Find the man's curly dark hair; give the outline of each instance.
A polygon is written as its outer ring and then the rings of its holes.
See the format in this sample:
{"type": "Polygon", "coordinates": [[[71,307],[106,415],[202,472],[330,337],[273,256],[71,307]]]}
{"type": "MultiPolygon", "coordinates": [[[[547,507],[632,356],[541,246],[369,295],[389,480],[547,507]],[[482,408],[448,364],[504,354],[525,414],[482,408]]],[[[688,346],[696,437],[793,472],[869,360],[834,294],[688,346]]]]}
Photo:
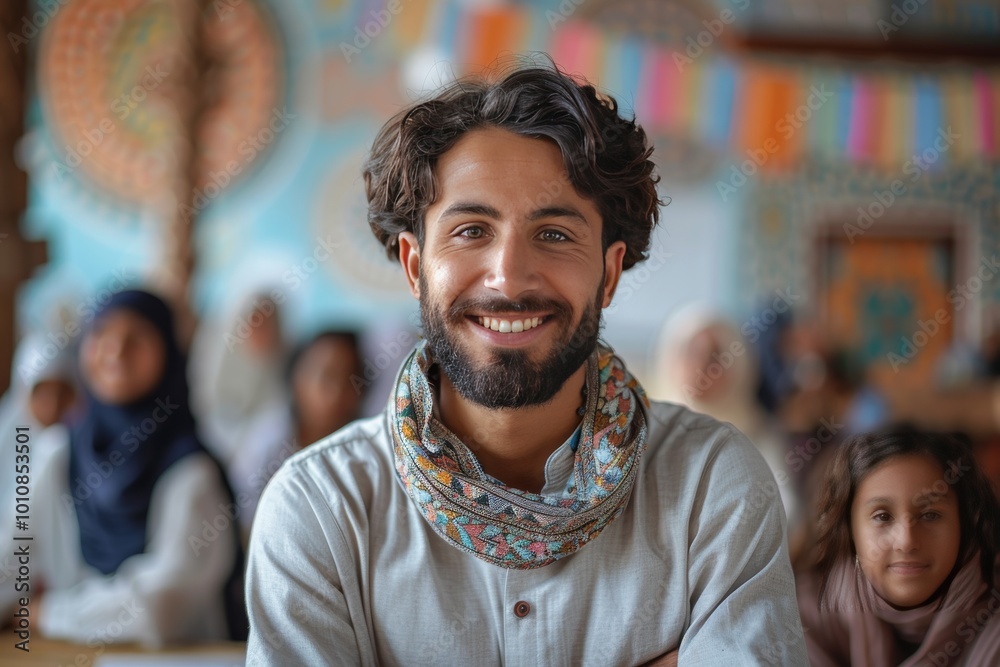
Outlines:
{"type": "Polygon", "coordinates": [[[570,182],[580,195],[592,200],[603,218],[603,248],[621,239],[627,245],[622,268],[627,269],[646,258],[651,233],[659,218],[658,177],[650,158],[652,149],[642,128],[634,121],[620,117],[616,100],[597,92],[594,87],[570,77],[555,66],[532,65],[516,69],[493,81],[483,78],[457,80],[432,98],[401,111],[383,126],[375,140],[363,172],[368,203],[368,224],[385,248],[390,259],[398,259],[398,234],[409,230],[423,244],[425,212],[438,195],[434,172],[437,160],[468,132],[481,128],[500,128],[528,138],[552,140],[560,149],[570,182]]]}

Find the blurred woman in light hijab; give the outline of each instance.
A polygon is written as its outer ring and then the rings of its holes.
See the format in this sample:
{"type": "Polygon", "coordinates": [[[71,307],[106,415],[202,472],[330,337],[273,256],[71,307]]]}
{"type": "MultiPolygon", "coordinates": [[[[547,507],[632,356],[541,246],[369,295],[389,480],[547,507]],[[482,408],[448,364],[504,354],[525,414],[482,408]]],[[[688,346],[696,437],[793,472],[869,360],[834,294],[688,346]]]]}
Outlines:
{"type": "MultiPolygon", "coordinates": [[[[30,437],[32,456],[36,463],[52,448],[51,443],[65,440],[66,430],[63,420],[72,408],[76,398],[73,355],[67,347],[59,347],[41,334],[30,334],[21,340],[14,355],[9,389],[0,403],[0,446],[6,470],[14,470],[15,428],[25,428],[30,437]]],[[[13,497],[14,485],[0,483],[0,507],[12,506],[5,501],[13,497]]]]}
{"type": "MultiPolygon", "coordinates": [[[[737,328],[728,319],[700,305],[692,305],[682,309],[669,319],[662,330],[654,356],[655,368],[651,398],[678,403],[722,421],[731,423],[752,441],[764,457],[776,478],[777,485],[790,527],[797,521],[799,504],[785,459],[787,449],[783,439],[756,401],[757,369],[754,353],[737,328]]],[[[768,488],[764,493],[776,491],[768,488]]]]}
{"type": "Polygon", "coordinates": [[[206,318],[196,334],[192,346],[189,373],[192,385],[193,405],[197,412],[206,444],[227,468],[231,465],[242,445],[248,441],[248,431],[257,415],[287,404],[287,392],[283,377],[288,352],[282,333],[280,307],[286,299],[280,290],[248,285],[242,294],[234,298],[229,309],[215,321],[206,318]]]}
{"type": "Polygon", "coordinates": [[[266,483],[289,456],[335,432],[360,416],[366,385],[358,335],[348,330],[326,329],[294,348],[287,371],[290,396],[290,402],[276,413],[264,412],[254,422],[251,436],[253,440],[246,452],[235,458],[229,471],[230,483],[235,493],[242,499],[240,522],[247,539],[258,501],[266,483]]]}

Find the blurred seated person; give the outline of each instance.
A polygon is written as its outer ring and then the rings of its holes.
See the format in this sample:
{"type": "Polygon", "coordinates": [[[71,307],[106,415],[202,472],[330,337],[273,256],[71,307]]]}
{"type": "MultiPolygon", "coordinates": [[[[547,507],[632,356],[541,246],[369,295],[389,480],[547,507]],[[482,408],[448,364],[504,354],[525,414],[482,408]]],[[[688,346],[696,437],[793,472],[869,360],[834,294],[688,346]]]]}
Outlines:
{"type": "Polygon", "coordinates": [[[814,566],[798,577],[799,599],[809,656],[812,667],[951,665],[983,666],[1000,664],[1000,598],[997,589],[1000,507],[968,446],[957,438],[903,428],[853,436],[840,447],[826,477],[820,511],[814,566]]]}
{"type": "MultiPolygon", "coordinates": [[[[14,470],[14,436],[16,427],[26,428],[31,440],[31,455],[37,465],[41,462],[39,456],[53,448],[51,443],[64,441],[66,437],[64,421],[73,407],[77,395],[74,377],[74,360],[70,350],[58,347],[41,334],[30,334],[20,341],[14,355],[11,376],[10,387],[0,403],[0,449],[6,470],[14,470]]],[[[13,496],[14,485],[1,484],[0,501],[13,496]]],[[[3,502],[0,506],[9,507],[9,503],[3,502]]]]}
{"type": "MultiPolygon", "coordinates": [[[[32,627],[44,636],[76,642],[140,642],[154,647],[164,643],[244,637],[247,629],[241,598],[242,557],[237,530],[223,525],[233,501],[218,463],[203,449],[195,434],[195,421],[189,409],[184,361],[176,343],[172,313],[161,299],[141,290],[117,292],[99,312],[81,341],[80,366],[86,406],[79,420],[71,426],[67,439],[34,475],[31,520],[32,586],[29,609],[32,627]]],[[[13,585],[2,587],[0,607],[7,618],[15,602],[13,585]]]]}
{"type": "MultiPolygon", "coordinates": [[[[74,379],[74,358],[68,349],[58,347],[41,334],[29,334],[19,342],[13,358],[10,386],[0,403],[0,449],[0,464],[6,475],[15,475],[15,466],[25,465],[25,458],[17,456],[15,435],[24,433],[29,439],[28,470],[40,467],[47,456],[57,449],[68,438],[64,421],[70,417],[77,394],[74,379]]],[[[12,550],[5,550],[0,557],[0,586],[13,587],[12,579],[17,569],[16,559],[12,550]]],[[[14,507],[16,485],[12,476],[0,482],[0,507],[14,507]]],[[[6,524],[0,535],[5,536],[12,526],[6,524]]],[[[2,521],[13,522],[14,516],[7,516],[2,521]]]]}
{"type": "Polygon", "coordinates": [[[196,332],[192,346],[189,373],[191,378],[193,399],[205,443],[227,469],[242,452],[253,431],[250,423],[261,413],[287,404],[288,398],[283,376],[287,353],[282,333],[279,300],[257,287],[253,287],[234,299],[232,308],[217,321],[204,319],[196,332]]]}
{"type": "Polygon", "coordinates": [[[43,335],[35,333],[24,337],[18,345],[13,358],[10,387],[0,403],[0,428],[26,426],[38,431],[61,422],[72,407],[76,396],[73,355],[69,349],[58,347],[43,335]]]}
{"type": "Polygon", "coordinates": [[[254,421],[250,444],[244,454],[235,459],[230,470],[230,480],[241,506],[240,522],[244,532],[248,533],[257,502],[265,485],[284,460],[304,447],[333,433],[357,418],[364,398],[364,387],[361,357],[357,337],[354,333],[342,331],[324,331],[310,339],[293,352],[288,371],[292,403],[277,410],[270,410],[254,421]]]}
{"type": "Polygon", "coordinates": [[[749,438],[761,453],[775,477],[790,529],[797,523],[799,504],[794,484],[788,481],[791,473],[785,459],[788,449],[782,435],[756,400],[757,372],[755,356],[735,326],[728,320],[700,306],[689,306],[681,310],[668,320],[662,331],[657,356],[656,375],[660,388],[657,398],[680,404],[734,425],[749,438]]]}

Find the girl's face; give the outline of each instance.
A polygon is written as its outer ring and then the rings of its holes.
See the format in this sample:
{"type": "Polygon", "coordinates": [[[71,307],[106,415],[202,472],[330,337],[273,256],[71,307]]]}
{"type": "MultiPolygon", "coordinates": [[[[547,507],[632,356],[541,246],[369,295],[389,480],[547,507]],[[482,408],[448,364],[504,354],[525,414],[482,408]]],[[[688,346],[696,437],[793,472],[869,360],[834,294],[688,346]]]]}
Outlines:
{"type": "Polygon", "coordinates": [[[127,310],[116,310],[100,318],[84,339],[81,348],[81,365],[84,377],[95,396],[102,402],[113,405],[123,405],[141,399],[154,389],[163,375],[166,355],[164,341],[154,326],[146,319],[127,310]]]}
{"type": "Polygon", "coordinates": [[[898,609],[918,606],[928,601],[949,575],[957,561],[960,539],[960,522],[958,501],[939,464],[931,457],[924,455],[909,455],[888,459],[863,478],[856,491],[851,510],[852,535],[861,569],[881,597],[898,609]]]}

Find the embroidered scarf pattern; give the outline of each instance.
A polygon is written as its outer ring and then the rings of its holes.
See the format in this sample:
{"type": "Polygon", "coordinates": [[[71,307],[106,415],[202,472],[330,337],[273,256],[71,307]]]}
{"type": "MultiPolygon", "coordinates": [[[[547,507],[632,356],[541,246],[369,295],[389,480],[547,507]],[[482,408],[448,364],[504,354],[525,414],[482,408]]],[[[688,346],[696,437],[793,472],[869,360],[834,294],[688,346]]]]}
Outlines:
{"type": "Polygon", "coordinates": [[[585,406],[569,497],[548,497],[511,488],[484,473],[469,448],[433,416],[433,389],[426,375],[433,363],[425,342],[421,342],[403,365],[390,404],[396,470],[406,490],[434,530],[453,545],[495,565],[510,569],[539,568],[577,551],[595,537],[622,512],[631,495],[647,437],[646,410],[649,405],[643,389],[612,350],[599,346],[587,361],[585,406]]]}

